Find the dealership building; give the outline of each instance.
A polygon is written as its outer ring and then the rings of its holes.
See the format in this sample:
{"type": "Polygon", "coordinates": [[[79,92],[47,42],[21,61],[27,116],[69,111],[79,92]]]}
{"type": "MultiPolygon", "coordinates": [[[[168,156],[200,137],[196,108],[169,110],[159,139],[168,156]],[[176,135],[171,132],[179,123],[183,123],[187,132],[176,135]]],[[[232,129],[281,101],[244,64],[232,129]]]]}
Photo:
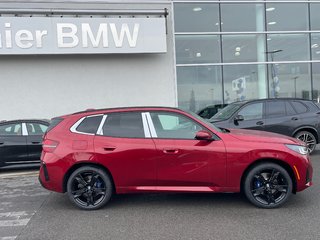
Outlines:
{"type": "Polygon", "coordinates": [[[9,0],[0,2],[0,120],[22,118],[49,118],[90,108],[103,108],[127,106],[173,106],[192,111],[196,111],[208,105],[260,98],[291,97],[320,100],[320,1],[249,1],[223,0],[217,1],[133,0],[96,0],[92,1],[74,0],[42,0],[32,1],[9,0]]]}

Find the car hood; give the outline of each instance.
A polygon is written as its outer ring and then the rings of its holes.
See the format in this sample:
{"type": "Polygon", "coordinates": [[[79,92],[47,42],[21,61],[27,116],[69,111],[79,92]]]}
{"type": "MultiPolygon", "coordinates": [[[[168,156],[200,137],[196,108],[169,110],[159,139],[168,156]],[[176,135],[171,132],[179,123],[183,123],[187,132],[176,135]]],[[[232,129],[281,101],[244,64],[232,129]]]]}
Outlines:
{"type": "Polygon", "coordinates": [[[287,144],[304,145],[303,142],[297,139],[283,135],[264,131],[253,130],[237,129],[227,129],[231,132],[229,134],[235,138],[241,141],[255,142],[278,143],[287,144]]]}

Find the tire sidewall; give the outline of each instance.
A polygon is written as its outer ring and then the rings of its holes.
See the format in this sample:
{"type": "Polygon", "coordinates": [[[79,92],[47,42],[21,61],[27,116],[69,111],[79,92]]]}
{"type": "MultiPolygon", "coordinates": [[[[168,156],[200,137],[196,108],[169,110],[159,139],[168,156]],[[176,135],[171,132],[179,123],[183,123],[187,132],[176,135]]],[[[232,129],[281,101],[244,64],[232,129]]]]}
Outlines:
{"type": "Polygon", "coordinates": [[[72,173],[68,179],[67,184],[67,193],[70,200],[73,204],[82,209],[87,210],[93,210],[98,209],[104,206],[111,198],[113,191],[113,186],[109,175],[103,170],[101,168],[89,166],[85,166],[77,169],[72,173]],[[81,205],[76,201],[75,200],[72,193],[71,193],[73,178],[80,173],[87,172],[87,171],[91,171],[95,172],[100,175],[100,176],[104,182],[106,187],[106,193],[103,200],[97,205],[93,206],[85,206],[81,205]]]}
{"type": "Polygon", "coordinates": [[[269,208],[267,209],[273,208],[277,208],[284,204],[292,194],[292,189],[293,187],[292,180],[288,173],[284,168],[277,164],[273,163],[262,163],[253,167],[248,173],[245,179],[244,184],[244,193],[248,200],[256,206],[262,208],[269,208]],[[275,169],[281,173],[285,178],[288,183],[288,190],[286,195],[279,203],[267,205],[261,203],[256,200],[253,196],[251,192],[251,182],[255,174],[256,174],[260,172],[265,169],[275,169]]]}

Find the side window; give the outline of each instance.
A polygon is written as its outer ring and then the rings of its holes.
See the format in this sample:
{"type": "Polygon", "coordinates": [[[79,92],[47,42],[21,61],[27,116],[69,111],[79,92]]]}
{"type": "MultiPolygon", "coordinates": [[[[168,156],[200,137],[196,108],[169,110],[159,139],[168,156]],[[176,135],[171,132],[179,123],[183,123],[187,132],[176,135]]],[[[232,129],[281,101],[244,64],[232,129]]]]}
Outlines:
{"type": "Polygon", "coordinates": [[[266,117],[269,118],[281,117],[286,116],[286,111],[285,102],[283,101],[268,101],[266,104],[266,117]]]}
{"type": "Polygon", "coordinates": [[[239,111],[238,115],[242,115],[245,121],[246,120],[251,120],[262,119],[263,115],[263,103],[255,103],[248,105],[243,108],[239,111]]]}
{"type": "Polygon", "coordinates": [[[102,119],[102,116],[89,116],[85,118],[76,129],[76,131],[83,133],[95,134],[96,133],[100,123],[102,119]]]}
{"type": "Polygon", "coordinates": [[[308,108],[302,103],[297,101],[293,101],[292,104],[294,108],[298,114],[304,113],[308,111],[308,108]]]}
{"type": "Polygon", "coordinates": [[[158,138],[179,139],[194,139],[197,131],[203,130],[203,127],[191,119],[179,114],[162,112],[151,112],[151,117],[157,134],[158,138]]]}
{"type": "Polygon", "coordinates": [[[20,123],[16,124],[9,124],[1,125],[0,128],[0,135],[3,136],[21,136],[22,134],[22,127],[20,123]]]}
{"type": "Polygon", "coordinates": [[[140,112],[130,112],[126,113],[114,113],[108,114],[104,124],[103,129],[102,127],[104,137],[105,136],[113,137],[134,138],[145,138],[144,130],[143,126],[142,117],[140,112]]]}
{"type": "Polygon", "coordinates": [[[291,116],[296,114],[296,112],[290,103],[291,102],[286,102],[286,112],[288,116],[291,116]]]}
{"type": "Polygon", "coordinates": [[[309,101],[304,101],[304,104],[307,105],[307,106],[311,112],[319,111],[320,110],[317,105],[313,102],[309,101]]]}
{"type": "Polygon", "coordinates": [[[45,132],[47,128],[47,126],[43,124],[37,123],[26,123],[27,131],[28,131],[28,135],[43,135],[45,132]]]}

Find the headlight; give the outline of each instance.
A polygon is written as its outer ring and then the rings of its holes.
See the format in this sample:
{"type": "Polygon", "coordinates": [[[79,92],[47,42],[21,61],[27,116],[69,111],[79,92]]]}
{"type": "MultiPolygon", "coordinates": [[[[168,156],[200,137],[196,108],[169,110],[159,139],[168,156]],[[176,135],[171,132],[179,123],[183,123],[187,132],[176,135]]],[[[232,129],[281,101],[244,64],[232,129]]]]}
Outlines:
{"type": "Polygon", "coordinates": [[[285,144],[287,145],[285,146],[292,150],[303,155],[307,155],[308,154],[308,150],[306,146],[296,145],[285,144]]]}

